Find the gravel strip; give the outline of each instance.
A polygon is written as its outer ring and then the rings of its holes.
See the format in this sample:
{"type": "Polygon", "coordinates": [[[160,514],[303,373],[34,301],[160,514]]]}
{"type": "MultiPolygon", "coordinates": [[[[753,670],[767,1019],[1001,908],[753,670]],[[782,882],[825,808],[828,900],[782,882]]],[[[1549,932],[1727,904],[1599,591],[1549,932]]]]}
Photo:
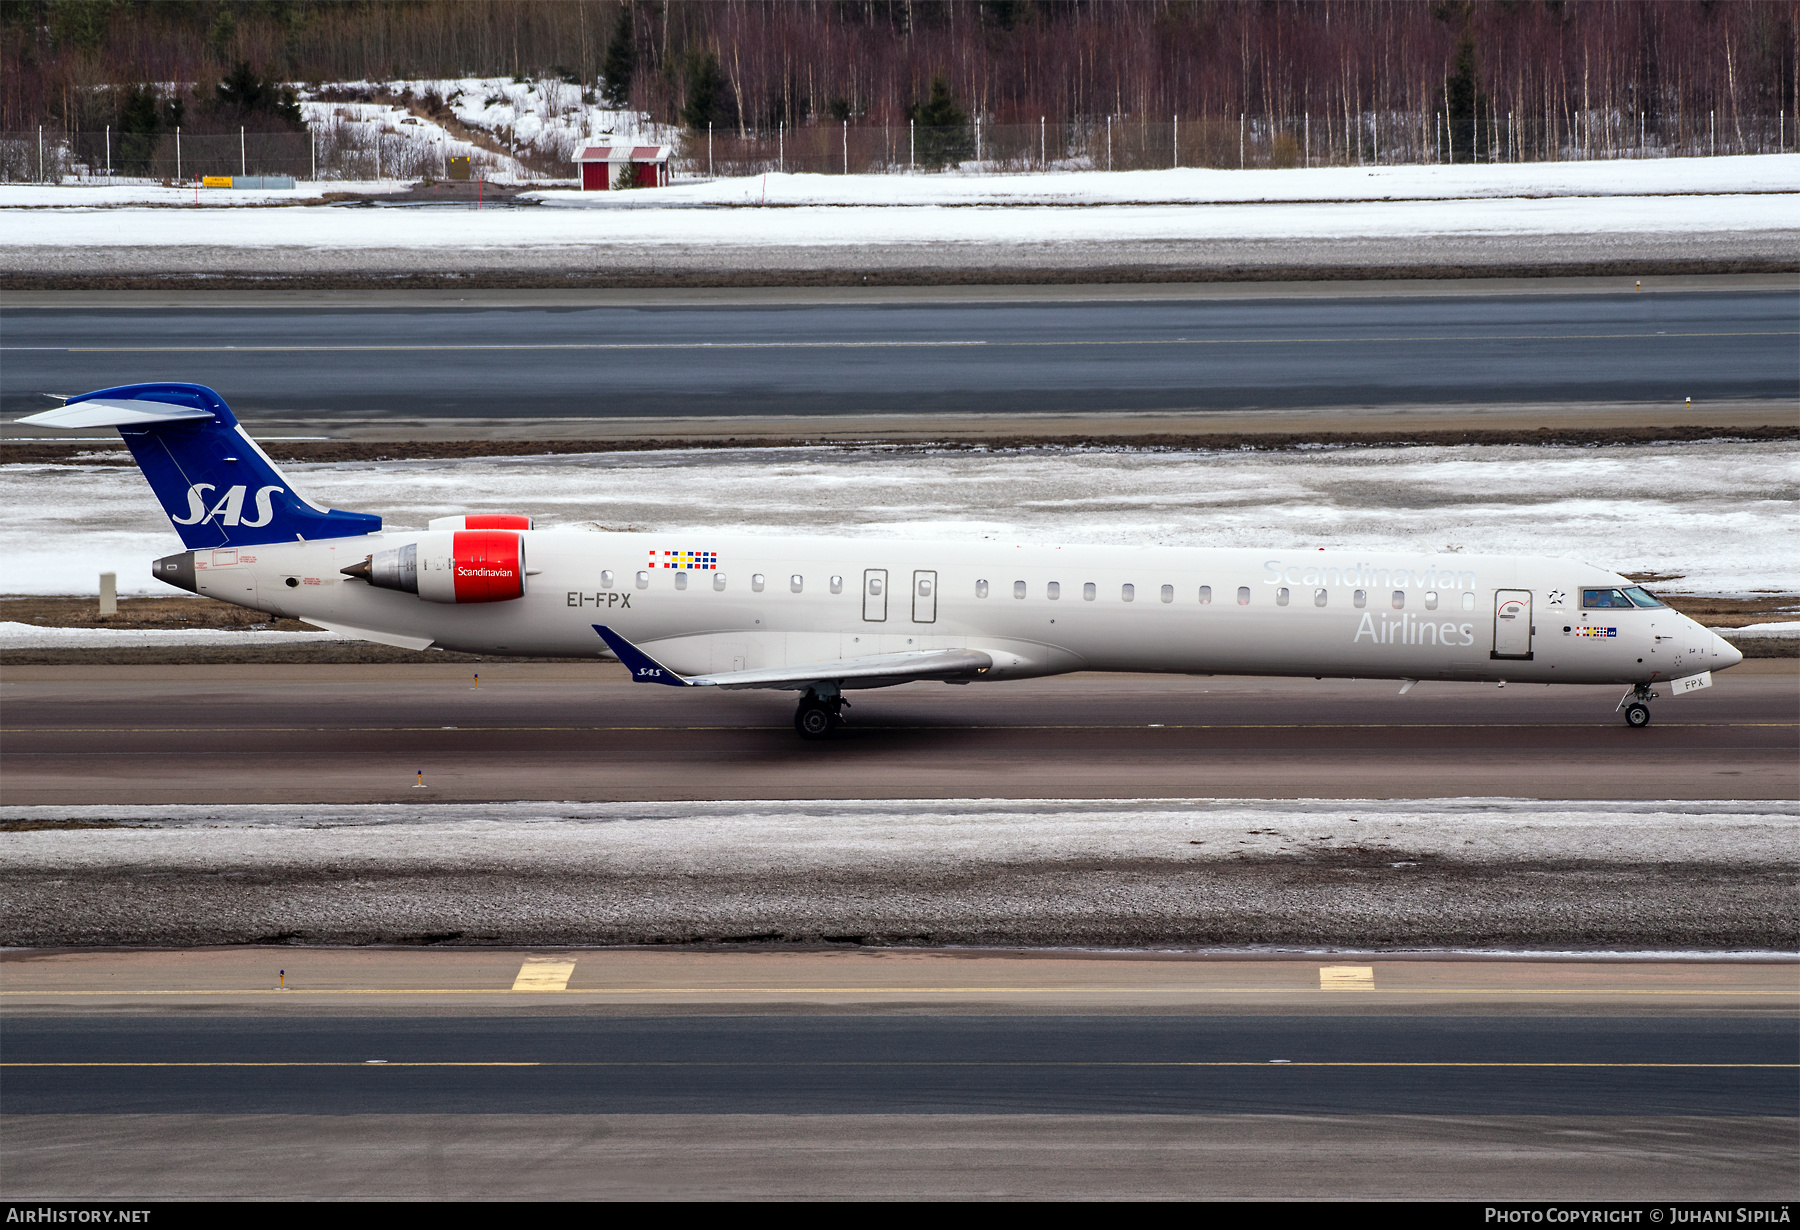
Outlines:
{"type": "Polygon", "coordinates": [[[1757,803],[1551,803],[1487,799],[1412,801],[1176,801],[545,804],[272,807],[4,808],[0,819],[0,943],[25,946],[359,943],[536,944],[752,942],[1086,945],[1324,944],[1351,947],[1791,949],[1800,930],[1800,805],[1757,803]]]}

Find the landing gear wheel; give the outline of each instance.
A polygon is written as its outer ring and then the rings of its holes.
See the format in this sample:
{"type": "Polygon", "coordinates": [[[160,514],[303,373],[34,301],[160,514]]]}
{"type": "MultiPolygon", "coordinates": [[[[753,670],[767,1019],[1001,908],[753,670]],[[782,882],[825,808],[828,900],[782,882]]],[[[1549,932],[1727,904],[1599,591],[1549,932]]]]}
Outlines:
{"type": "Polygon", "coordinates": [[[1650,723],[1650,711],[1648,705],[1641,702],[1633,702],[1625,707],[1625,716],[1628,726],[1635,728],[1644,728],[1650,723]]]}
{"type": "Polygon", "coordinates": [[[794,723],[796,731],[804,738],[811,740],[820,740],[828,738],[839,722],[838,717],[828,705],[812,700],[802,701],[796,712],[794,723]]]}

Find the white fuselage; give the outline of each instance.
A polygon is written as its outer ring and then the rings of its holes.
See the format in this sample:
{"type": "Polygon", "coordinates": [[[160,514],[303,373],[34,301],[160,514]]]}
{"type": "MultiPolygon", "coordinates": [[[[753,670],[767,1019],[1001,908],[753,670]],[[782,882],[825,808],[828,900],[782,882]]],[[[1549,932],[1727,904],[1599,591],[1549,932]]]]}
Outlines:
{"type": "Polygon", "coordinates": [[[604,623],[683,675],[796,666],[871,655],[921,649],[973,648],[993,656],[990,681],[1080,670],[1639,684],[1731,666],[1742,659],[1732,646],[1671,608],[1582,610],[1581,589],[1630,584],[1610,571],[1558,558],[1342,551],[1297,552],[1194,548],[1005,545],[988,539],[974,542],[648,534],[553,529],[524,532],[527,593],[511,601],[466,605],[438,604],[341,575],[339,569],[421,536],[414,531],[195,554],[198,592],[396,643],[501,655],[609,657],[593,626],[604,623]]]}

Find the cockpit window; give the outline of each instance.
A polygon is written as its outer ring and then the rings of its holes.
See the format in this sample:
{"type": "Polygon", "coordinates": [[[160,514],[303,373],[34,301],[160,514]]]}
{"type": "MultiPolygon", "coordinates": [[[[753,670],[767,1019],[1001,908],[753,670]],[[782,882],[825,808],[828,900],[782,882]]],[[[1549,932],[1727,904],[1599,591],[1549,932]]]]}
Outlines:
{"type": "Polygon", "coordinates": [[[1584,609],[1613,608],[1631,608],[1632,604],[1622,591],[1617,589],[1584,589],[1582,605],[1584,609]]]}
{"type": "Polygon", "coordinates": [[[1625,592],[1636,606],[1646,608],[1661,608],[1665,605],[1641,587],[1630,587],[1625,592]]]}

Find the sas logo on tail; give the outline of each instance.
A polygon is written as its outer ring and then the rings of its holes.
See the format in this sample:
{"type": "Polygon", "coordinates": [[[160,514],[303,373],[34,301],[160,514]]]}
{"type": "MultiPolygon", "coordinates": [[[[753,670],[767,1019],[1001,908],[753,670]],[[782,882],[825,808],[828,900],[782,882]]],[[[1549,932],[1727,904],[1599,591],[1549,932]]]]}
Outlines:
{"type": "Polygon", "coordinates": [[[242,516],[247,490],[245,485],[232,486],[208,509],[206,493],[216,491],[214,484],[192,484],[187,491],[188,513],[186,517],[170,517],[176,525],[210,524],[217,520],[221,525],[257,528],[269,525],[273,516],[271,493],[285,493],[285,489],[278,486],[266,486],[258,489],[254,498],[255,519],[247,519],[242,516]]]}

